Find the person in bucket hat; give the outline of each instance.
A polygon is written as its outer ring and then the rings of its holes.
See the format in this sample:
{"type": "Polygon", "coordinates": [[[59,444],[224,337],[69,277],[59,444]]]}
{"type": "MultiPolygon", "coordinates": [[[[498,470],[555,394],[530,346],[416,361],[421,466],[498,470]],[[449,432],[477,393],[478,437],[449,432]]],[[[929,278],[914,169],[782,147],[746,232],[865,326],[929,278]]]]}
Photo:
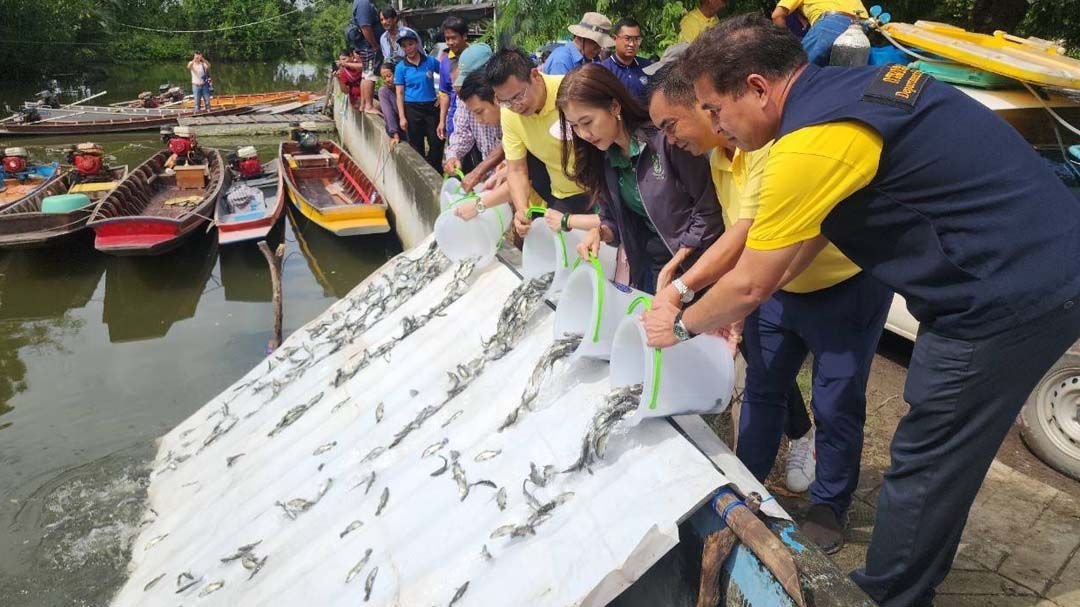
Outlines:
{"type": "Polygon", "coordinates": [[[592,12],[586,12],[579,23],[568,26],[569,32],[573,35],[573,39],[552,51],[543,67],[543,73],[551,75],[562,75],[587,62],[597,61],[602,48],[611,48],[616,43],[610,34],[612,26],[610,19],[600,13],[592,12]]]}

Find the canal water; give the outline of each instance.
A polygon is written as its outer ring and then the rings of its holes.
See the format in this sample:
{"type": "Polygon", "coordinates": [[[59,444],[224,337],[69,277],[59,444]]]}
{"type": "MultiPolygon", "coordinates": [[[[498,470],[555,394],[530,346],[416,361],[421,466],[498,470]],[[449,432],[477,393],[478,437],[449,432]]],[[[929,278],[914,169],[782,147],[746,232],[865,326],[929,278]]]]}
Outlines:
{"type": "MultiPolygon", "coordinates": [[[[153,442],[265,357],[273,323],[269,269],[254,243],[220,248],[214,232],[200,234],[178,250],[157,258],[114,258],[96,252],[89,237],[60,248],[0,253],[0,606],[105,605],[124,578],[130,541],[138,532],[148,478],[147,464],[156,452],[153,442]]],[[[283,269],[284,329],[286,336],[312,319],[401,249],[395,236],[337,238],[292,212],[272,234],[271,247],[282,241],[287,249],[283,269]]],[[[216,93],[301,89],[323,92],[329,67],[306,64],[214,65],[216,93]]],[[[83,94],[109,90],[93,103],[122,101],[166,82],[183,85],[188,75],[182,64],[118,68],[100,82],[60,81],[64,88],[80,87],[83,94]]],[[[106,147],[110,163],[136,166],[161,147],[156,132],[89,137],[106,147]]],[[[60,161],[63,148],[88,138],[80,137],[0,139],[0,146],[24,145],[35,159],[60,161]]],[[[264,161],[275,156],[277,137],[255,139],[203,138],[201,143],[226,150],[254,143],[264,161]]],[[[42,83],[0,83],[0,103],[16,107],[40,89],[42,83]]]]}

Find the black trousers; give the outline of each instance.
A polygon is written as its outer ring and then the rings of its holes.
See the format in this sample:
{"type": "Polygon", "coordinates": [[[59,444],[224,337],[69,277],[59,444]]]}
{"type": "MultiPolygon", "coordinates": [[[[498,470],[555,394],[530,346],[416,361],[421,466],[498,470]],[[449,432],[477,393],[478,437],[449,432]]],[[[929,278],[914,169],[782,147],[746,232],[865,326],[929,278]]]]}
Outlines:
{"type": "Polygon", "coordinates": [[[587,194],[583,193],[567,198],[556,198],[552,192],[550,176],[546,165],[530,152],[526,157],[532,189],[547,203],[548,207],[565,213],[580,214],[587,214],[595,212],[587,194]]]}
{"type": "Polygon", "coordinates": [[[891,446],[891,465],[885,476],[865,568],[852,573],[853,580],[883,607],[922,606],[933,600],[935,589],[949,573],[970,509],[990,465],[1011,426],[1037,382],[1080,335],[1080,298],[1073,298],[1043,317],[989,337],[970,340],[948,337],[920,329],[910,361],[904,395],[911,409],[900,422],[891,446]]]}
{"type": "Polygon", "coordinates": [[[405,102],[405,116],[408,123],[408,137],[409,143],[438,173],[442,174],[442,163],[444,147],[444,142],[438,138],[437,134],[439,118],[439,108],[431,102],[405,102]]]}

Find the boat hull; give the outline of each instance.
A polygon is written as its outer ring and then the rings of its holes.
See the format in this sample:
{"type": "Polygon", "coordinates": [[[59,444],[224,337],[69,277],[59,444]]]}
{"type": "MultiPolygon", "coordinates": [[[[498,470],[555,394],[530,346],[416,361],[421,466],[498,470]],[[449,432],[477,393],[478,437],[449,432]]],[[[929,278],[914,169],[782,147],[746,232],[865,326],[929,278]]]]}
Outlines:
{"type": "Polygon", "coordinates": [[[322,167],[322,175],[306,176],[299,173],[311,167],[299,167],[290,157],[298,157],[296,145],[288,142],[282,144],[279,157],[289,197],[297,211],[320,227],[338,236],[351,236],[387,233],[392,229],[387,218],[387,208],[385,204],[360,202],[331,204],[326,201],[331,198],[327,193],[330,189],[324,184],[332,178],[327,176],[340,174],[340,179],[334,183],[349,184],[342,187],[354,187],[350,192],[356,197],[362,189],[365,195],[373,199],[378,197],[378,193],[345,151],[332,142],[321,141],[322,149],[336,157],[337,166],[322,167]],[[313,186],[305,188],[301,186],[306,182],[313,186]]]}
{"type": "Polygon", "coordinates": [[[235,115],[250,111],[250,107],[231,107],[203,112],[178,112],[172,115],[159,115],[135,116],[106,120],[79,121],[74,119],[70,120],[58,120],[25,124],[3,123],[0,127],[0,134],[6,134],[24,136],[70,135],[98,134],[152,130],[165,126],[176,125],[180,117],[197,116],[201,117],[235,115]]]}
{"type": "Polygon", "coordinates": [[[223,165],[220,152],[214,149],[206,149],[209,178],[204,187],[197,189],[179,189],[171,176],[165,174],[163,166],[168,154],[167,149],[157,153],[135,170],[107,197],[97,203],[87,224],[95,233],[94,248],[104,253],[117,256],[151,256],[164,254],[180,246],[184,240],[200,230],[204,230],[211,219],[223,186],[223,165]],[[194,207],[171,206],[176,198],[196,197],[194,207]]]}
{"type": "MultiPolygon", "coordinates": [[[[281,171],[277,169],[277,179],[272,185],[260,187],[264,195],[264,202],[267,210],[262,216],[246,219],[242,216],[223,215],[221,211],[225,196],[221,198],[216,208],[215,222],[217,226],[219,244],[226,245],[260,240],[265,239],[283,215],[285,203],[285,195],[281,171]]],[[[264,166],[271,167],[278,167],[276,160],[264,166]]],[[[224,189],[228,191],[228,184],[224,189]]]]}

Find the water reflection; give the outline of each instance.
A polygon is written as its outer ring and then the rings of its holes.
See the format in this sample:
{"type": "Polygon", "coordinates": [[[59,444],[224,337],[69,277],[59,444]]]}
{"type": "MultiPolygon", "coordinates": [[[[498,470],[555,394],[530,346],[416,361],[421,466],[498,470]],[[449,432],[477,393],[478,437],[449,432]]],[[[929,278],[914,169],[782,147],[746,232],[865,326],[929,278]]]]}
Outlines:
{"type": "Polygon", "coordinates": [[[199,301],[205,290],[216,261],[218,245],[216,235],[199,234],[181,247],[166,255],[155,257],[115,257],[110,259],[105,284],[103,321],[108,327],[109,339],[113,344],[164,337],[176,321],[194,317],[199,301]]]}
{"type": "Polygon", "coordinates": [[[369,235],[361,237],[345,238],[335,236],[307,219],[290,206],[287,214],[300,251],[303,255],[312,274],[328,297],[344,297],[360,280],[369,275],[401,248],[394,234],[369,235]]]}
{"type": "MultiPolygon", "coordinates": [[[[235,302],[272,302],[272,284],[269,267],[265,258],[255,244],[246,245],[221,247],[219,255],[220,278],[223,286],[226,301],[235,302]]],[[[284,240],[284,222],[279,222],[268,235],[267,243],[272,251],[284,240]]]]}

